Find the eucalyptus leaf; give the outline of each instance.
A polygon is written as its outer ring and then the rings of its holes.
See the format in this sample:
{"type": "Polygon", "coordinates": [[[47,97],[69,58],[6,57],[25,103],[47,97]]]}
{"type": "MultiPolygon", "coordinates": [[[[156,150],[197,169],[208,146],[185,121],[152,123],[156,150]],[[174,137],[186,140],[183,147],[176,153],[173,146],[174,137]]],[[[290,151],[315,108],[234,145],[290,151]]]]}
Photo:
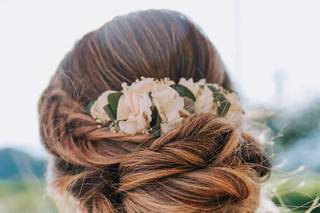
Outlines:
{"type": "Polygon", "coordinates": [[[170,86],[172,87],[172,88],[177,91],[180,96],[183,97],[187,97],[193,100],[194,101],[196,101],[195,95],[186,87],[182,85],[176,84],[170,86]]]}
{"type": "Polygon", "coordinates": [[[223,94],[220,94],[215,97],[216,98],[217,98],[220,104],[221,105],[217,108],[217,112],[218,116],[223,117],[227,114],[231,106],[230,102],[227,100],[223,94]]]}
{"type": "Polygon", "coordinates": [[[217,111],[217,115],[221,117],[224,117],[228,112],[231,106],[231,104],[227,99],[223,93],[217,88],[211,85],[208,85],[208,87],[212,92],[214,97],[214,101],[218,104],[217,111]]]}
{"type": "Polygon", "coordinates": [[[115,92],[117,93],[113,93],[109,94],[108,99],[108,104],[110,107],[113,114],[116,120],[117,113],[118,103],[120,98],[123,94],[120,92],[115,92]]]}

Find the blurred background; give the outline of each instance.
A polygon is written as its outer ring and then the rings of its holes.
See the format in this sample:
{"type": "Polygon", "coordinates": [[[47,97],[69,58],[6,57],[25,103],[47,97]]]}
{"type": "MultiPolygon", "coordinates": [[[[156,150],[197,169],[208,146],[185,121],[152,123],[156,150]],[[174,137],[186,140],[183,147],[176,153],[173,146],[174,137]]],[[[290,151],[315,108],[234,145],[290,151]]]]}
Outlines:
{"type": "Polygon", "coordinates": [[[1,99],[0,110],[0,213],[33,212],[56,212],[51,200],[46,196],[44,179],[47,156],[40,142],[38,131],[37,101],[59,62],[76,41],[86,33],[100,26],[115,16],[137,10],[166,8],[179,11],[187,15],[197,23],[217,47],[234,81],[249,115],[259,131],[258,137],[267,144],[272,144],[274,171],[272,177],[264,186],[263,192],[271,196],[277,205],[286,207],[287,212],[320,212],[317,201],[320,194],[320,41],[320,0],[225,0],[146,1],[138,0],[98,1],[64,0],[46,1],[0,0],[0,95],[1,99]]]}

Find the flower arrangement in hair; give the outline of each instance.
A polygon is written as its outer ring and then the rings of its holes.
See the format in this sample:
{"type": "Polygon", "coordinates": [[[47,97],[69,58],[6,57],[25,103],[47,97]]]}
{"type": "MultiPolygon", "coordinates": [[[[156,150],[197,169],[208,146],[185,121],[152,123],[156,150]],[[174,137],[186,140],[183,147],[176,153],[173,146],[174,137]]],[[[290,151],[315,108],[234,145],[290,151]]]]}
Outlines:
{"type": "Polygon", "coordinates": [[[217,116],[225,118],[234,124],[240,126],[244,112],[239,102],[239,98],[235,93],[228,91],[216,84],[207,84],[204,78],[196,82],[190,79],[181,78],[177,84],[168,78],[157,80],[142,77],[130,85],[126,83],[122,83],[122,91],[109,90],[100,95],[97,100],[89,104],[89,112],[96,121],[104,126],[109,126],[111,130],[132,135],[139,134],[147,134],[151,133],[164,134],[181,125],[184,119],[196,114],[205,113],[211,113],[217,116]]]}

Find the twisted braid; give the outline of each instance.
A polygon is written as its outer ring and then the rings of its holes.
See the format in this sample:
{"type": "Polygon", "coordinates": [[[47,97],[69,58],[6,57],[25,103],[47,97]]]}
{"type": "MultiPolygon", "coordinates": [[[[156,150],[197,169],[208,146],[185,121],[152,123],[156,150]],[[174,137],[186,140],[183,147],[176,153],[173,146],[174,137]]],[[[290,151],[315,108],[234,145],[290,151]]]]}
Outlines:
{"type": "Polygon", "coordinates": [[[139,212],[151,212],[155,205],[159,205],[158,212],[185,212],[198,211],[207,212],[225,209],[226,203],[231,209],[232,204],[245,208],[249,208],[245,202],[258,194],[258,184],[254,178],[255,174],[262,177],[268,174],[270,166],[267,159],[262,153],[256,141],[249,135],[240,131],[222,119],[208,114],[201,114],[186,121],[184,125],[157,139],[142,137],[140,141],[134,136],[127,136],[112,132],[107,129],[99,128],[94,120],[84,112],[80,105],[70,99],[61,91],[54,91],[48,99],[42,104],[44,113],[42,123],[47,124],[42,133],[47,137],[45,141],[47,148],[64,162],[64,166],[58,166],[62,172],[55,182],[56,186],[63,191],[70,191],[85,207],[99,213],[98,209],[106,209],[110,212],[117,212],[124,208],[126,212],[137,212],[132,209],[139,209],[139,212]],[[150,200],[153,205],[147,206],[143,200],[150,200]]]}
{"type": "Polygon", "coordinates": [[[92,117],[88,115],[80,104],[72,99],[62,90],[55,90],[48,93],[46,93],[46,97],[42,99],[40,110],[41,124],[41,136],[46,147],[52,154],[61,156],[65,160],[68,162],[84,166],[94,166],[109,165],[118,163],[122,155],[128,153],[133,148],[143,142],[145,142],[150,138],[143,136],[129,137],[129,136],[111,132],[106,128],[101,128],[92,117]]]}
{"type": "Polygon", "coordinates": [[[222,212],[227,203],[231,207],[235,205],[240,209],[255,209],[251,201],[250,206],[246,206],[249,199],[258,194],[258,184],[254,178],[256,173],[261,177],[268,173],[270,166],[266,157],[261,152],[256,141],[235,129],[231,125],[220,119],[208,114],[202,114],[192,118],[184,126],[153,142],[147,149],[128,154],[119,164],[120,178],[118,191],[126,194],[123,204],[127,212],[136,212],[131,209],[139,209],[139,212],[207,212],[217,211],[222,212]],[[259,161],[251,161],[247,159],[249,152],[251,157],[258,154],[259,161]],[[149,200],[152,205],[148,205],[143,200],[149,200]],[[158,210],[153,210],[156,204],[158,210]]]}

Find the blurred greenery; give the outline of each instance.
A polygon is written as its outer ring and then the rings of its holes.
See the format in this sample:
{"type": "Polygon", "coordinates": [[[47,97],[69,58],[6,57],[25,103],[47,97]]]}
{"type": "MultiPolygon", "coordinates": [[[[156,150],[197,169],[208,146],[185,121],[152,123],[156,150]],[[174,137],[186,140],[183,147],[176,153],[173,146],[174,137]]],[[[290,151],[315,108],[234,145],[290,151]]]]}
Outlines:
{"type": "MultiPolygon", "coordinates": [[[[302,176],[296,176],[284,184],[278,186],[276,192],[274,192],[273,200],[278,206],[282,206],[286,208],[290,209],[290,212],[306,212],[310,207],[315,200],[319,198],[320,194],[320,183],[319,176],[314,174],[310,174],[302,176]]],[[[319,207],[310,211],[313,213],[320,213],[320,209],[319,207]]]]}
{"type": "Polygon", "coordinates": [[[57,212],[55,207],[53,203],[46,195],[44,182],[33,179],[34,180],[9,180],[3,181],[5,180],[0,181],[0,212],[3,213],[53,213],[57,212]]]}
{"type": "Polygon", "coordinates": [[[46,196],[44,178],[46,166],[46,161],[42,159],[38,159],[29,155],[29,154],[23,152],[15,149],[4,149],[0,151],[0,160],[1,164],[0,171],[0,212],[3,213],[42,213],[47,213],[56,212],[52,201],[46,196]]]}
{"type": "Polygon", "coordinates": [[[296,111],[290,111],[286,109],[281,110],[274,113],[273,115],[266,119],[267,126],[271,128],[275,133],[280,133],[283,135],[275,140],[276,144],[280,146],[285,149],[289,149],[290,147],[301,139],[308,138],[311,134],[315,132],[319,133],[320,127],[320,99],[316,99],[311,103],[308,104],[303,108],[296,111]]]}

